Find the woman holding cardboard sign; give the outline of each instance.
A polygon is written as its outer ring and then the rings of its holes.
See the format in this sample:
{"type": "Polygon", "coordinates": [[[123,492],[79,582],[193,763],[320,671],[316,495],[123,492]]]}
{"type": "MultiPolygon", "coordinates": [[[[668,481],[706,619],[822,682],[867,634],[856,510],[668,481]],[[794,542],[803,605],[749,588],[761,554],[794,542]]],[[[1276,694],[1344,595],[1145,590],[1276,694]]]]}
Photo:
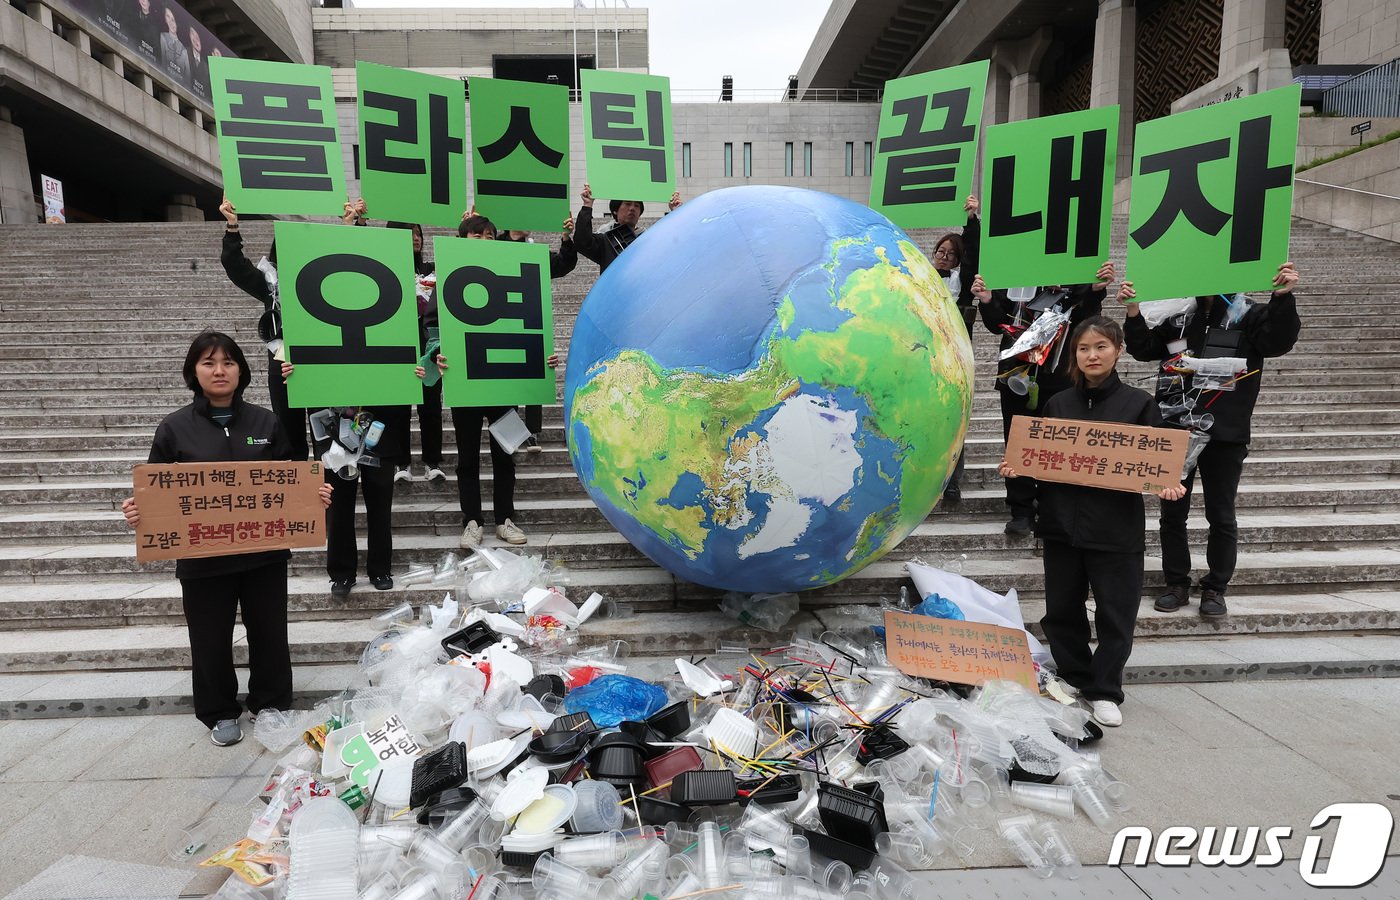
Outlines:
{"type": "MultiPolygon", "coordinates": [[[[1046,612],[1041,622],[1061,677],[1089,701],[1095,722],[1108,727],[1121,725],[1122,675],[1131,650],[1142,585],[1145,542],[1144,506],[1141,494],[1046,481],[1039,484],[1041,511],[1035,531],[1043,541],[1046,612]],[[1086,603],[1092,588],[1099,647],[1092,652],[1086,603]]],[[[1124,334],[1117,322],[1095,315],[1075,328],[1069,346],[1073,349],[1072,388],[1056,394],[1043,408],[1046,417],[1154,426],[1161,424],[1157,406],[1150,394],[1121,383],[1115,366],[1124,349],[1124,334]]],[[[1165,501],[1181,497],[1186,489],[1180,483],[1158,493],[1165,501]]],[[[998,469],[1008,479],[1022,475],[1004,458],[998,469]]]]}
{"type": "MultiPolygon", "coordinates": [[[[196,715],[210,730],[212,743],[224,747],[242,739],[236,676],[232,651],[235,617],[240,611],[247,633],[250,675],[247,705],[253,716],[265,709],[288,709],[292,700],[292,675],[287,633],[287,562],[291,553],[285,549],[176,561],[190,641],[193,695],[196,715]]],[[[194,394],[193,403],[166,416],[156,431],[148,463],[249,461],[278,461],[298,458],[273,412],[240,399],[252,379],[248,363],[237,343],[225,334],[210,331],[196,336],[183,364],[184,381],[194,394]]],[[[128,497],[121,506],[127,523],[135,529],[141,521],[135,497],[128,497]]],[[[322,504],[330,506],[330,485],[321,485],[322,504]]]]}

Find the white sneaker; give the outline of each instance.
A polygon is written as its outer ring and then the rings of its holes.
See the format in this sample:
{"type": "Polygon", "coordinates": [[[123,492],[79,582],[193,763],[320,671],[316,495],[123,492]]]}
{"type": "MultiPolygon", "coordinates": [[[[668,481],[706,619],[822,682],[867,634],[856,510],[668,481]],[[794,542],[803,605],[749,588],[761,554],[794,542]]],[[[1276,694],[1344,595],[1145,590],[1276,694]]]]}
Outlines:
{"type": "Polygon", "coordinates": [[[463,531],[459,541],[459,547],[464,550],[473,550],[481,544],[483,537],[483,528],[477,521],[473,520],[468,522],[463,531]]]}
{"type": "Polygon", "coordinates": [[[439,483],[445,482],[446,476],[442,469],[436,467],[429,467],[426,472],[426,477],[430,482],[439,483]]]}
{"type": "Polygon", "coordinates": [[[411,483],[413,479],[412,473],[408,467],[402,467],[397,469],[394,478],[394,482],[411,483]]]}
{"type": "Polygon", "coordinates": [[[512,520],[508,519],[497,526],[496,531],[497,537],[510,544],[519,545],[527,543],[527,538],[523,531],[513,524],[512,520]]]}
{"type": "Polygon", "coordinates": [[[1116,703],[1106,700],[1096,700],[1091,702],[1092,719],[1100,725],[1107,727],[1119,727],[1123,721],[1121,710],[1116,703]]]}

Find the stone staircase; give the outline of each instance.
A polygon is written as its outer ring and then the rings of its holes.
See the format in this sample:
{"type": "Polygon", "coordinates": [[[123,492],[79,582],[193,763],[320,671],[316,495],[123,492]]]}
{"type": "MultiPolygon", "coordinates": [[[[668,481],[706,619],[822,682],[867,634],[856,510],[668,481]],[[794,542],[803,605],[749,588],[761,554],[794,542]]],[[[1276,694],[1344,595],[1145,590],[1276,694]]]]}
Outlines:
{"type": "MultiPolygon", "coordinates": [[[[122,672],[167,676],[188,657],[178,590],[170,564],[137,565],[129,532],[117,511],[160,418],[190,399],[179,371],[189,339],[206,326],[228,331],[244,344],[255,372],[248,399],[265,404],[263,361],[254,328],[260,305],[228,284],[218,261],[221,224],[0,226],[0,510],[0,717],[133,705],[122,672]]],[[[1302,338],[1292,354],[1268,364],[1240,495],[1240,561],[1225,621],[1204,621],[1191,609],[1168,617],[1143,608],[1130,679],[1151,680],[1300,674],[1395,674],[1400,653],[1400,434],[1400,357],[1391,350],[1400,334],[1392,308],[1400,289],[1400,246],[1297,221],[1291,251],[1301,270],[1302,338]]],[[[544,453],[518,456],[517,514],[533,549],[569,567],[576,600],[593,590],[635,607],[634,617],[607,622],[608,635],[626,637],[637,654],[704,654],[719,636],[768,644],[774,637],[746,631],[713,611],[716,592],[677,579],[653,565],[612,530],[578,484],[563,446],[561,406],[545,408],[544,453]]],[[[808,594],[794,628],[845,628],[870,620],[870,605],[897,593],[905,560],[945,561],[965,555],[961,570],[996,591],[1018,590],[1029,623],[1039,619],[1041,569],[1033,539],[1003,536],[1000,417],[991,383],[996,338],[980,328],[974,338],[978,375],[961,505],[939,508],[892,554],[854,577],[808,594]]],[[[340,664],[356,660],[372,630],[367,618],[405,599],[420,603],[437,597],[425,588],[376,592],[362,579],[347,601],[331,601],[321,550],[293,555],[290,605],[299,684],[333,681],[340,664]]],[[[419,481],[395,490],[395,571],[455,548],[460,524],[454,485],[419,481]]],[[[556,341],[562,352],[596,269],[584,260],[573,276],[554,282],[556,341]]],[[[243,229],[250,254],[261,254],[271,241],[270,223],[247,223],[243,229]]],[[[1148,596],[1160,586],[1155,530],[1149,526],[1148,596]]],[[[1128,361],[1124,378],[1146,386],[1153,368],[1128,361]]],[[[1198,513],[1190,522],[1199,562],[1203,559],[1204,519],[1198,513]]],[[[450,474],[457,455],[448,421],[445,468],[450,474]]],[[[919,231],[915,237],[928,251],[937,234],[919,231]]],[[[150,708],[180,707],[166,695],[150,708]]],[[[483,476],[490,480],[489,458],[482,444],[483,476]]]]}

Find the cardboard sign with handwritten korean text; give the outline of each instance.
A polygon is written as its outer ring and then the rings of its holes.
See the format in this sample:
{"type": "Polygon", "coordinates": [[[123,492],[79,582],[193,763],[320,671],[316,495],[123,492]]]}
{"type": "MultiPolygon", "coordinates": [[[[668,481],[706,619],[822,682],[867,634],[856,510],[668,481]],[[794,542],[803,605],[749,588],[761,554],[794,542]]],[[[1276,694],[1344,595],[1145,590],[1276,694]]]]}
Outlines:
{"type": "Polygon", "coordinates": [[[1092,421],[1015,416],[1012,421],[1005,457],[1018,474],[1042,480],[1138,493],[1156,493],[1167,487],[1180,483],[1189,437],[1186,430],[1092,421]]]}
{"type": "Polygon", "coordinates": [[[1025,631],[994,625],[885,610],[885,641],[888,658],[900,671],[912,676],[963,684],[977,685],[990,680],[1012,680],[1036,691],[1037,682],[1025,631]]]}
{"type": "Polygon", "coordinates": [[[133,488],[141,518],[136,536],[138,561],[210,557],[298,547],[325,547],[325,512],[318,493],[324,478],[320,461],[273,461],[158,464],[142,464],[133,468],[133,488]]]}

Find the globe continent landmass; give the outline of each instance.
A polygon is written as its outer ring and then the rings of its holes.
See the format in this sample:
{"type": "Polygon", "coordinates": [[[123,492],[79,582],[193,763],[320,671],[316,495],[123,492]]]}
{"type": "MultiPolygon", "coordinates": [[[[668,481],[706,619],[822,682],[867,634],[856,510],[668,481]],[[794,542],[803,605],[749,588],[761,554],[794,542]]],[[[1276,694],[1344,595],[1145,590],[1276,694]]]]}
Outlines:
{"type": "Polygon", "coordinates": [[[838,197],[793,189],[741,188],[704,195],[634,244],[600,280],[583,307],[571,351],[565,402],[571,453],[582,482],[611,523],[650,558],[684,578],[714,587],[754,592],[810,589],[842,579],[884,555],[926,517],[950,474],[964,436],[971,399],[971,348],[961,319],[938,273],[907,236],[881,216],[838,197]],[[631,342],[617,332],[630,291],[649,289],[640,264],[686,253],[681,269],[696,265],[696,247],[712,250],[715,267],[731,262],[735,236],[758,257],[751,271],[708,288],[688,278],[661,278],[662,287],[683,292],[664,303],[646,293],[644,322],[670,308],[676,318],[646,329],[631,342]],[[813,247],[783,253],[766,246],[782,230],[784,201],[797,203],[795,227],[822,226],[813,247]],[[769,191],[762,203],[722,195],[769,191]],[[748,290],[735,292],[731,284],[748,274],[748,290]],[[685,321],[689,304],[711,305],[685,321]],[[593,325],[611,322],[613,333],[604,336],[593,325]]]}

